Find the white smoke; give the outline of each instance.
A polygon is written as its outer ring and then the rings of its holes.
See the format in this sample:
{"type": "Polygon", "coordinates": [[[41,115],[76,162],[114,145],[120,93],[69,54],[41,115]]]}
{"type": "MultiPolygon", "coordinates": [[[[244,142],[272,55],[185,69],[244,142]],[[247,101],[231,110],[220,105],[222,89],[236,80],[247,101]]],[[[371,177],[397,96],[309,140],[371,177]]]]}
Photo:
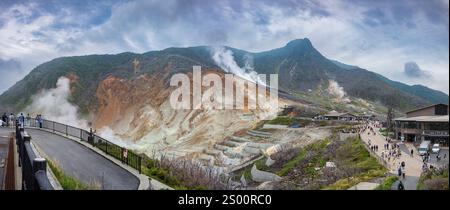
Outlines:
{"type": "Polygon", "coordinates": [[[212,57],[216,64],[221,68],[228,73],[234,74],[244,79],[251,81],[255,83],[257,82],[260,84],[266,85],[266,82],[261,80],[258,75],[253,68],[253,60],[249,54],[244,57],[245,61],[244,67],[242,68],[236,63],[234,59],[233,52],[223,47],[215,47],[211,49],[213,53],[212,57]]]}
{"type": "Polygon", "coordinates": [[[340,86],[337,82],[333,80],[329,80],[328,92],[333,96],[335,96],[335,100],[336,98],[339,102],[343,102],[348,103],[350,102],[350,100],[347,96],[346,98],[346,92],[345,92],[343,87],[340,86]]]}
{"type": "Polygon", "coordinates": [[[25,108],[25,112],[30,114],[34,118],[37,114],[41,114],[43,118],[54,121],[80,128],[87,129],[88,125],[87,121],[81,118],[78,114],[78,108],[74,105],[68,101],[70,94],[70,80],[65,77],[60,77],[57,81],[56,88],[46,90],[37,94],[32,97],[32,103],[25,108]]]}
{"type": "MultiPolygon", "coordinates": [[[[41,114],[43,118],[49,120],[69,125],[87,130],[89,130],[89,126],[87,121],[79,116],[78,111],[78,107],[68,101],[71,93],[70,90],[70,80],[65,77],[60,77],[57,81],[56,88],[46,90],[37,94],[32,97],[32,103],[25,109],[24,113],[29,113],[34,118],[37,114],[41,114]]],[[[100,136],[105,139],[121,146],[131,147],[130,145],[125,143],[126,141],[114,134],[114,133],[109,127],[105,127],[95,132],[100,136]]]]}
{"type": "Polygon", "coordinates": [[[125,139],[121,137],[117,134],[111,128],[107,126],[105,126],[100,129],[96,131],[96,134],[109,141],[117,145],[130,149],[138,149],[138,145],[134,144],[130,139],[125,139]]]}

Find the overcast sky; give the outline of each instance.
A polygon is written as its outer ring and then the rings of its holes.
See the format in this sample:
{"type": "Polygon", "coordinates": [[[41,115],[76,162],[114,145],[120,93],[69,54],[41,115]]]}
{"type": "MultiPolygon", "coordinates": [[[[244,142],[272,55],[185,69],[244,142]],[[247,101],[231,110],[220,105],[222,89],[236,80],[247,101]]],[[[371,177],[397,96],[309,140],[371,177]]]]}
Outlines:
{"type": "Polygon", "coordinates": [[[81,1],[48,0],[32,1],[1,0],[0,5],[0,73],[2,80],[0,84],[0,94],[26,75],[34,67],[42,63],[61,56],[93,54],[108,54],[129,51],[139,53],[175,46],[182,47],[201,45],[225,45],[255,52],[281,47],[291,40],[307,37],[322,54],[329,58],[377,72],[391,79],[411,84],[421,84],[449,93],[449,0],[398,0],[394,1],[334,0],[313,1],[309,0],[275,1],[270,0],[246,1],[169,0],[159,1],[144,0],[128,1],[81,1]]]}

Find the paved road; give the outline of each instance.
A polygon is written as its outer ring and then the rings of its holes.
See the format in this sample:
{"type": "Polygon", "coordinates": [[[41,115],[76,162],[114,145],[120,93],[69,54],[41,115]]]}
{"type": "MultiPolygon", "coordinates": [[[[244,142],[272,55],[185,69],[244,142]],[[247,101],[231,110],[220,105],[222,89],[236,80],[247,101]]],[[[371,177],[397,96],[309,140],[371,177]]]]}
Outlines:
{"type": "Polygon", "coordinates": [[[100,189],[113,190],[134,190],[138,189],[139,181],[137,177],[98,154],[82,145],[64,137],[40,130],[28,129],[27,132],[32,136],[32,142],[36,145],[51,159],[57,162],[64,172],[70,176],[75,177],[86,183],[93,184],[100,187],[100,189]]]}
{"type": "Polygon", "coordinates": [[[437,166],[442,167],[448,164],[449,164],[449,149],[447,148],[441,148],[440,153],[439,151],[439,155],[441,158],[440,162],[439,160],[438,162],[436,158],[437,154],[430,154],[430,158],[429,163],[430,163],[437,166]],[[445,156],[445,160],[444,158],[445,156]]]}

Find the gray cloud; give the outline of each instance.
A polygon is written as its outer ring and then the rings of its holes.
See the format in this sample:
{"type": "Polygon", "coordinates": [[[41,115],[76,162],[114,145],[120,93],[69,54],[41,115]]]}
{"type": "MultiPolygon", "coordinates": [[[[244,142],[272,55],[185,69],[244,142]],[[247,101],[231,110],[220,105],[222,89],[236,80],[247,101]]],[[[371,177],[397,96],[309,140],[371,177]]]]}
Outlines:
{"type": "Polygon", "coordinates": [[[0,84],[0,93],[6,90],[10,87],[15,84],[16,81],[24,77],[24,72],[19,61],[13,59],[5,60],[0,58],[0,73],[1,77],[0,84]]]}
{"type": "Polygon", "coordinates": [[[404,66],[404,74],[410,77],[417,78],[431,78],[431,76],[429,73],[429,72],[423,70],[414,62],[406,62],[404,66]]]}
{"type": "Polygon", "coordinates": [[[226,45],[251,51],[261,51],[280,47],[294,39],[308,37],[316,48],[327,57],[374,71],[393,79],[409,82],[418,82],[448,92],[448,0],[423,1],[405,0],[392,1],[382,0],[378,1],[332,0],[316,1],[310,0],[262,1],[216,1],[194,0],[176,1],[137,0],[133,1],[101,1],[97,3],[90,1],[79,3],[52,0],[52,4],[44,4],[38,1],[7,6],[0,6],[0,58],[7,59],[14,58],[22,63],[22,67],[28,71],[35,66],[56,57],[74,55],[116,53],[131,51],[139,53],[171,47],[183,47],[201,45],[226,45]],[[404,63],[411,60],[416,61],[433,76],[434,80],[410,80],[399,71],[393,73],[392,69],[402,69],[404,63]],[[26,21],[19,21],[9,10],[13,6],[26,21]]]}

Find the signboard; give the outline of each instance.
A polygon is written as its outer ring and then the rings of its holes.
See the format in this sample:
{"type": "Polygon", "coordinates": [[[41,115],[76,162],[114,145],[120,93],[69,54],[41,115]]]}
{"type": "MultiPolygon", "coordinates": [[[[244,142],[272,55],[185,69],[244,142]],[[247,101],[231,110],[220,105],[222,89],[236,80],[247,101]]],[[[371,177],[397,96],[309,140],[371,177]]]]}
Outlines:
{"type": "Polygon", "coordinates": [[[449,136],[448,131],[423,131],[423,135],[432,136],[449,136]]]}

